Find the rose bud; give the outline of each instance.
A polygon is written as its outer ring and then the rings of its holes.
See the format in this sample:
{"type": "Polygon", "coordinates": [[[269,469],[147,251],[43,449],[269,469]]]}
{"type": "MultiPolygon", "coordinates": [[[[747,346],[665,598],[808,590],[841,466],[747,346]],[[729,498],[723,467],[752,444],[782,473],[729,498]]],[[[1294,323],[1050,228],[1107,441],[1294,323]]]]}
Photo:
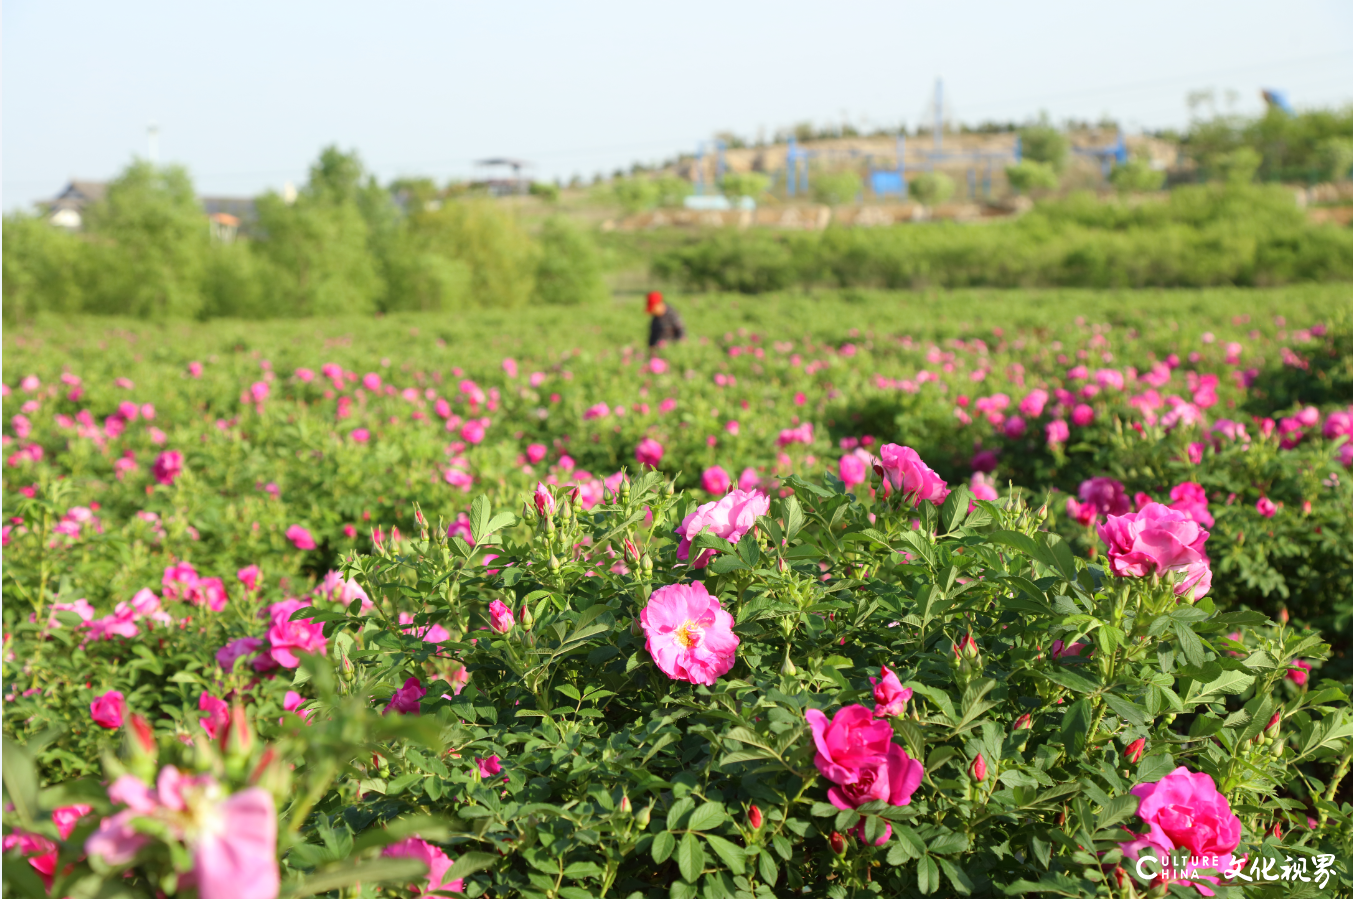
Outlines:
{"type": "Polygon", "coordinates": [[[1125,758],[1131,763],[1135,765],[1139,763],[1145,748],[1145,738],[1139,738],[1128,745],[1124,751],[1125,758]]]}
{"type": "Polygon", "coordinates": [[[828,838],[831,849],[835,854],[840,855],[844,853],[845,849],[845,837],[839,832],[833,831],[828,838]]]}
{"type": "Polygon", "coordinates": [[[1032,729],[1032,719],[1030,713],[1025,713],[1014,721],[1013,729],[1017,730],[1032,729]]]}
{"type": "Polygon", "coordinates": [[[987,774],[987,764],[983,756],[980,752],[972,764],[970,770],[973,777],[979,783],[985,781],[987,774]]]}
{"type": "Polygon", "coordinates": [[[754,830],[759,830],[763,823],[762,813],[757,805],[753,804],[748,811],[748,820],[754,830]]]}

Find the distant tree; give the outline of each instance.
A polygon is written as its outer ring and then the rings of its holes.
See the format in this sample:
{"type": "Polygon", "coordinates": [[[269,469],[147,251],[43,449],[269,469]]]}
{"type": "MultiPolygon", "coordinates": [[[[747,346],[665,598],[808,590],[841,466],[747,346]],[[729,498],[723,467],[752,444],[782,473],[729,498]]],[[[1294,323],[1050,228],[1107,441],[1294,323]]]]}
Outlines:
{"type": "Polygon", "coordinates": [[[863,183],[858,173],[848,170],[815,173],[810,182],[814,196],[819,202],[829,205],[841,205],[855,201],[863,189],[863,183]]]}
{"type": "Polygon", "coordinates": [[[1350,175],[1350,169],[1353,169],[1353,138],[1345,137],[1325,138],[1317,147],[1319,163],[1322,173],[1327,180],[1333,181],[1346,180],[1350,175]]]}
{"type": "Polygon", "coordinates": [[[671,175],[663,175],[654,180],[657,192],[657,205],[665,208],[680,207],[683,203],[685,198],[693,193],[693,185],[687,180],[671,175]]]}
{"type": "Polygon", "coordinates": [[[722,194],[734,202],[744,197],[758,198],[768,190],[771,180],[769,176],[758,172],[726,172],[720,185],[722,194]]]}
{"type": "MultiPolygon", "coordinates": [[[[431,254],[463,263],[469,270],[469,285],[465,301],[483,307],[510,308],[525,305],[534,293],[538,248],[512,215],[492,200],[474,199],[444,203],[439,209],[412,217],[409,223],[409,247],[421,254],[431,254]]],[[[442,267],[439,277],[447,275],[450,270],[442,267]]],[[[448,282],[440,282],[444,288],[448,282]]]]}
{"type": "Polygon", "coordinates": [[[269,192],[256,201],[260,239],[256,243],[257,253],[271,265],[275,277],[270,291],[283,315],[300,316],[366,313],[374,310],[384,286],[371,251],[369,225],[354,201],[333,202],[303,192],[291,205],[275,192],[269,192]]]}
{"type": "Polygon", "coordinates": [[[533,181],[529,187],[529,191],[530,195],[538,197],[548,203],[554,203],[558,201],[560,194],[560,188],[555,184],[548,182],[539,182],[533,181]]]}
{"type": "Polygon", "coordinates": [[[61,314],[79,312],[84,306],[84,282],[88,244],[81,236],[52,225],[42,217],[17,213],[5,217],[3,223],[3,300],[1,306],[5,320],[28,320],[40,313],[61,314]]]}
{"type": "Polygon", "coordinates": [[[1249,146],[1240,146],[1233,150],[1219,154],[1212,160],[1211,168],[1221,180],[1228,184],[1236,185],[1252,183],[1263,161],[1259,151],[1249,146]]]}
{"type": "Polygon", "coordinates": [[[651,179],[644,177],[625,178],[621,177],[613,180],[610,187],[611,198],[627,212],[634,213],[656,207],[659,203],[660,195],[657,184],[651,179]]]}
{"type": "Polygon", "coordinates": [[[98,311],[157,318],[190,318],[198,315],[203,305],[202,276],[210,241],[207,218],[196,197],[188,172],[180,166],[159,167],[138,159],[109,185],[105,198],[86,209],[85,228],[97,244],[98,276],[89,286],[88,304],[98,311]]]}
{"type": "Polygon", "coordinates": [[[1145,192],[1159,190],[1165,181],[1165,172],[1152,168],[1148,160],[1134,157],[1123,164],[1114,166],[1108,180],[1121,193],[1145,192]]]}
{"type": "Polygon", "coordinates": [[[542,302],[557,305],[579,305],[605,298],[606,290],[602,277],[602,265],[596,246],[590,235],[563,217],[555,216],[546,221],[539,236],[540,251],[535,276],[536,298],[542,302]]]}
{"type": "Polygon", "coordinates": [[[1059,179],[1057,173],[1049,163],[1025,159],[1019,163],[1005,168],[1007,178],[1012,188],[1021,193],[1025,193],[1042,190],[1053,190],[1059,185],[1059,179]]]}
{"type": "Polygon", "coordinates": [[[1019,134],[1023,159],[1048,165],[1055,173],[1060,173],[1064,168],[1069,154],[1070,142],[1064,133],[1052,126],[1045,113],[1037,124],[1020,128],[1019,134]]]}
{"type": "Polygon", "coordinates": [[[942,173],[930,172],[925,172],[910,178],[908,185],[908,194],[917,202],[927,207],[932,207],[943,202],[953,195],[955,188],[955,184],[952,178],[942,173]]]}

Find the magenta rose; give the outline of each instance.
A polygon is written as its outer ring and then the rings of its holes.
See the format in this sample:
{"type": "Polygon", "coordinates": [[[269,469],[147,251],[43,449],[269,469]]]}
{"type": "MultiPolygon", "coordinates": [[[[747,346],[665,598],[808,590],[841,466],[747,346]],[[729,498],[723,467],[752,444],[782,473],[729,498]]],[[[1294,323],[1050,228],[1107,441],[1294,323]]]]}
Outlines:
{"type": "Polygon", "coordinates": [[[1100,513],[1106,515],[1121,515],[1131,510],[1131,503],[1125,491],[1124,485],[1115,479],[1101,476],[1082,481],[1078,491],[1078,495],[1082,503],[1091,505],[1100,513]]]}
{"type": "MultiPolygon", "coordinates": [[[[1184,855],[1184,850],[1192,858],[1218,858],[1217,870],[1232,868],[1232,854],[1240,842],[1242,831],[1241,821],[1231,810],[1225,797],[1219,793],[1211,776],[1204,773],[1193,773],[1181,765],[1158,782],[1138,784],[1130,792],[1141,800],[1136,814],[1150,829],[1141,839],[1123,844],[1124,852],[1134,860],[1143,849],[1155,849],[1158,858],[1168,854],[1184,855]]],[[[1198,880],[1217,881],[1212,877],[1199,877],[1198,880]]]]}
{"type": "MultiPolygon", "coordinates": [[[[695,536],[705,530],[732,543],[737,543],[753,526],[757,517],[769,513],[769,497],[758,491],[737,489],[717,501],[702,505],[684,519],[675,532],[682,538],[677,551],[677,558],[684,561],[689,559],[691,543],[695,536]]],[[[706,550],[690,564],[694,568],[705,567],[714,558],[714,550],[706,550]]]]}
{"type": "Polygon", "coordinates": [[[922,461],[918,453],[912,448],[895,444],[886,444],[880,448],[879,459],[874,466],[874,471],[884,480],[885,492],[898,492],[904,502],[916,507],[923,499],[940,504],[948,493],[947,483],[922,461]]]}
{"type": "Polygon", "coordinates": [[[1205,490],[1201,485],[1194,482],[1184,482],[1172,488],[1170,493],[1171,503],[1170,508],[1174,509],[1183,513],[1188,517],[1205,527],[1211,527],[1214,523],[1214,519],[1208,508],[1209,502],[1205,490]]]}
{"type": "Polygon", "coordinates": [[[870,709],[859,704],[842,707],[829,722],[821,710],[809,709],[805,714],[817,748],[815,763],[820,773],[834,785],[828,789],[828,799],[839,809],[853,809],[875,800],[882,800],[892,805],[907,805],[923,778],[924,770],[919,761],[913,759],[899,746],[892,742],[893,727],[885,721],[875,720],[870,709]]]}
{"type": "Polygon", "coordinates": [[[913,690],[902,685],[896,674],[885,665],[881,665],[879,678],[870,677],[875,702],[874,717],[895,717],[902,714],[906,703],[913,695],[913,690]]]}
{"type": "Polygon", "coordinates": [[[1183,595],[1192,589],[1195,600],[1207,594],[1211,583],[1211,572],[1204,546],[1209,532],[1182,512],[1151,501],[1138,512],[1108,516],[1106,523],[1098,526],[1098,533],[1106,544],[1110,570],[1119,577],[1149,577],[1173,572],[1177,575],[1176,594],[1183,595]]]}
{"type": "Polygon", "coordinates": [[[279,665],[285,668],[295,668],[299,666],[298,652],[303,652],[322,655],[326,654],[326,639],[323,633],[323,623],[308,618],[295,621],[288,620],[292,610],[282,609],[274,614],[267,635],[269,644],[268,655],[279,665]]]}

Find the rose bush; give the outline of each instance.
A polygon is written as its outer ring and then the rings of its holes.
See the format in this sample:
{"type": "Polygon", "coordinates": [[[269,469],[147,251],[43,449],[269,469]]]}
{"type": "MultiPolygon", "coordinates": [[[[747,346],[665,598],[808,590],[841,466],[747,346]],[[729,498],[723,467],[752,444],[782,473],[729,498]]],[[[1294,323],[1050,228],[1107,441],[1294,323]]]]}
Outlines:
{"type": "MultiPolygon", "coordinates": [[[[1240,556],[1337,560],[1348,544],[1339,522],[1349,498],[1337,409],[1289,409],[1267,434],[1180,412],[1170,430],[1129,401],[1151,375],[1074,377],[1052,356],[1020,356],[1033,402],[999,401],[991,348],[891,344],[777,347],[731,334],[717,348],[722,386],[684,375],[715,349],[679,348],[693,367],[565,360],[501,377],[317,363],[286,370],[262,357],[173,366],[173,389],[155,395],[154,431],[120,407],[162,360],[100,380],[91,368],[5,378],[25,428],[11,423],[5,481],[6,890],[41,896],[411,892],[538,896],[993,895],[1145,895],[1153,886],[1136,861],[1186,848],[1262,866],[1289,860],[1331,891],[1347,889],[1353,728],[1336,660],[1299,608],[1244,609],[1240,556]],[[876,382],[865,361],[910,381],[909,353],[929,375],[916,390],[876,382]],[[171,484],[153,474],[163,439],[183,457],[171,484]],[[1088,524],[1067,522],[1052,484],[1090,509],[1088,524]],[[864,415],[873,400],[892,402],[892,425],[877,429],[864,415]],[[1076,436],[1046,445],[1047,424],[1060,421],[1076,436]],[[1064,402],[1065,377],[1097,392],[1064,402]],[[991,421],[1018,407],[1025,429],[991,421]],[[1254,510],[1260,495],[1273,498],[1273,519],[1254,510]],[[702,483],[716,463],[731,476],[702,483]]],[[[1326,616],[1339,608],[1337,564],[1313,587],[1280,561],[1264,575],[1326,616]]],[[[1174,894],[1247,890],[1208,865],[1167,876],[1174,894]]],[[[1208,382],[1203,342],[1193,398],[1245,399],[1236,378],[1208,382]]],[[[88,363],[130,366],[113,351],[88,363]]],[[[1108,352],[1087,329],[1085,350],[1108,352]]]]}

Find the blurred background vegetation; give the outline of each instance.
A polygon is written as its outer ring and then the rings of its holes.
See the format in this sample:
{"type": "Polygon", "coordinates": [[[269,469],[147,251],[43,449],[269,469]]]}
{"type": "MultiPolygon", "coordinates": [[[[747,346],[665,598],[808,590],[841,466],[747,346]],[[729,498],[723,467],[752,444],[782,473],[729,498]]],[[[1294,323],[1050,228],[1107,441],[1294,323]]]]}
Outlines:
{"type": "MultiPolygon", "coordinates": [[[[249,215],[225,230],[211,223],[185,169],[134,161],[83,212],[79,228],[53,226],[47,211],[6,215],[3,226],[4,316],[12,322],[44,314],[89,313],[155,319],[269,318],[583,306],[652,287],[741,293],[848,288],[1075,287],[1103,288],[1253,286],[1353,280],[1353,188],[1353,108],[1289,114],[1275,108],[1260,117],[1219,116],[1195,122],[1187,133],[1156,135],[1177,147],[1178,161],[1167,170],[1140,155],[1113,166],[1095,184],[1073,179],[1074,152],[1066,133],[1043,119],[1014,130],[1023,149],[1021,160],[1003,171],[1003,196],[987,196],[971,222],[940,214],[956,192],[955,179],[940,171],[912,173],[907,187],[913,213],[861,228],[864,207],[904,203],[870,196],[858,164],[813,170],[808,196],[788,197],[773,173],[729,170],[713,186],[733,209],[714,227],[705,219],[676,222],[696,187],[678,166],[620,172],[589,184],[535,184],[505,196],[461,183],[440,186],[424,178],[377,184],[355,152],[324,149],[299,190],[253,198],[249,215]],[[827,227],[763,228],[737,211],[749,201],[771,210],[805,203],[860,211],[855,219],[838,214],[827,227]]],[[[803,146],[842,136],[799,129],[793,135],[803,146]]]]}

